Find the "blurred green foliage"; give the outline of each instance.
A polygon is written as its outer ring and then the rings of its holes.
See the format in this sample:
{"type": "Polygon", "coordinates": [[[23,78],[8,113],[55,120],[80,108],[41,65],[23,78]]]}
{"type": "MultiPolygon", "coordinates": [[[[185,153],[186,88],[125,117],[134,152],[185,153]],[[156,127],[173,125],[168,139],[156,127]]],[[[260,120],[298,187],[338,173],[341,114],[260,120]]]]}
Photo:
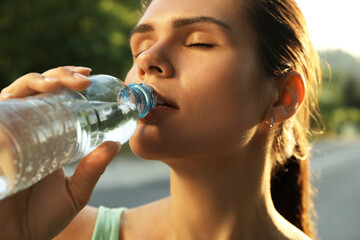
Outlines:
{"type": "Polygon", "coordinates": [[[335,51],[329,51],[320,53],[323,63],[323,69],[324,75],[322,91],[319,103],[323,120],[326,126],[325,136],[332,135],[356,135],[360,133],[360,60],[347,53],[337,50],[335,51]]]}
{"type": "Polygon", "coordinates": [[[124,79],[125,75],[131,64],[132,59],[128,42],[128,35],[132,27],[136,24],[138,17],[139,1],[135,0],[54,0],[12,0],[12,1],[0,1],[0,89],[8,85],[15,79],[28,72],[41,72],[54,67],[65,65],[85,66],[93,68],[93,73],[106,73],[124,79]]]}
{"type": "MultiPolygon", "coordinates": [[[[29,72],[43,72],[48,69],[65,65],[85,66],[93,69],[93,74],[104,73],[116,76],[123,80],[131,65],[132,59],[128,41],[128,34],[139,18],[138,10],[140,5],[139,0],[48,0],[44,1],[36,0],[16,0],[8,1],[0,1],[0,90],[19,77],[29,72]]],[[[320,107],[323,120],[326,126],[326,133],[360,132],[360,60],[355,58],[348,54],[340,51],[329,51],[320,53],[323,60],[324,78],[324,84],[320,101],[320,107]]]]}

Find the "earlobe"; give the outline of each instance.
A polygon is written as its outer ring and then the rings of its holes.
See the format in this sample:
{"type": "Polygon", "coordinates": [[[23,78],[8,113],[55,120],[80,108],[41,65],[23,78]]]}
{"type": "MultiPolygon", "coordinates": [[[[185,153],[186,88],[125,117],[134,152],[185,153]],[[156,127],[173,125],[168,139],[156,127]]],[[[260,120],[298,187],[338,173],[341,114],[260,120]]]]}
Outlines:
{"type": "Polygon", "coordinates": [[[302,74],[295,70],[291,70],[279,79],[275,81],[279,81],[277,85],[278,89],[278,97],[272,106],[270,110],[270,115],[274,117],[274,122],[277,123],[282,122],[290,118],[295,114],[302,103],[304,99],[306,90],[306,83],[302,74]]]}

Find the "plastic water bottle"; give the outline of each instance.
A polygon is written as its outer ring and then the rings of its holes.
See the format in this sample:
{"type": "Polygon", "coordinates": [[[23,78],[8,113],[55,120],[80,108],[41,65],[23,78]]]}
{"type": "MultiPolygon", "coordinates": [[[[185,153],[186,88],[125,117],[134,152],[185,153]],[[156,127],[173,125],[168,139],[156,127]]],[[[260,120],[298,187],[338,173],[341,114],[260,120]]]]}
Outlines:
{"type": "Polygon", "coordinates": [[[103,142],[109,140],[124,143],[129,139],[135,130],[138,119],[144,117],[156,104],[156,94],[150,86],[143,84],[134,84],[126,85],[114,77],[106,75],[95,75],[90,77],[92,84],[85,91],[74,91],[67,89],[62,89],[54,93],[47,93],[21,99],[11,99],[4,101],[0,101],[0,200],[30,186],[60,167],[78,160],[85,156],[103,142]]]}

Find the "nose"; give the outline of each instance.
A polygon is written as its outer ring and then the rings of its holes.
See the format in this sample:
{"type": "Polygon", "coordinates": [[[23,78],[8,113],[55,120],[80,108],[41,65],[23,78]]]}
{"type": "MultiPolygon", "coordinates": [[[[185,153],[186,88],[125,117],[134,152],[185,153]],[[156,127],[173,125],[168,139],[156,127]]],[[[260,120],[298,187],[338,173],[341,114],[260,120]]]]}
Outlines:
{"type": "Polygon", "coordinates": [[[174,73],[174,69],[172,65],[169,60],[165,57],[165,55],[159,47],[154,46],[142,52],[137,58],[136,61],[139,68],[138,73],[141,79],[144,79],[146,75],[151,76],[151,75],[156,76],[160,78],[168,78],[172,77],[174,73]]]}

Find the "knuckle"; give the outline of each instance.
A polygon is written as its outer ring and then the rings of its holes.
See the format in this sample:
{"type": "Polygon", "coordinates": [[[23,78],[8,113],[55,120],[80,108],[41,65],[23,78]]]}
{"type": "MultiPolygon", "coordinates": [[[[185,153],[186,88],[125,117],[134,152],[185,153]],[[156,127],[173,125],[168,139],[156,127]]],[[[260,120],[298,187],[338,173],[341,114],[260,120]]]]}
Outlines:
{"type": "Polygon", "coordinates": [[[0,94],[3,94],[7,92],[8,91],[8,87],[3,88],[0,92],[0,94]]]}
{"type": "Polygon", "coordinates": [[[72,73],[72,70],[69,68],[65,66],[59,66],[61,67],[57,67],[56,69],[59,73],[66,74],[72,73]]]}
{"type": "Polygon", "coordinates": [[[68,66],[63,66],[66,68],[72,71],[75,70],[76,67],[75,66],[67,65],[68,66]]]}
{"type": "Polygon", "coordinates": [[[28,87],[33,85],[39,81],[39,79],[41,79],[44,77],[41,74],[33,72],[29,73],[20,78],[15,82],[14,87],[16,86],[18,89],[18,87],[22,87],[26,86],[28,87]]]}
{"type": "Polygon", "coordinates": [[[42,77],[41,74],[34,72],[30,72],[32,73],[28,73],[25,75],[24,76],[25,79],[39,79],[37,78],[42,77]]]}
{"type": "Polygon", "coordinates": [[[71,70],[65,67],[61,66],[59,67],[58,67],[48,70],[42,74],[46,76],[59,77],[69,75],[69,74],[71,71],[71,70]]]}

